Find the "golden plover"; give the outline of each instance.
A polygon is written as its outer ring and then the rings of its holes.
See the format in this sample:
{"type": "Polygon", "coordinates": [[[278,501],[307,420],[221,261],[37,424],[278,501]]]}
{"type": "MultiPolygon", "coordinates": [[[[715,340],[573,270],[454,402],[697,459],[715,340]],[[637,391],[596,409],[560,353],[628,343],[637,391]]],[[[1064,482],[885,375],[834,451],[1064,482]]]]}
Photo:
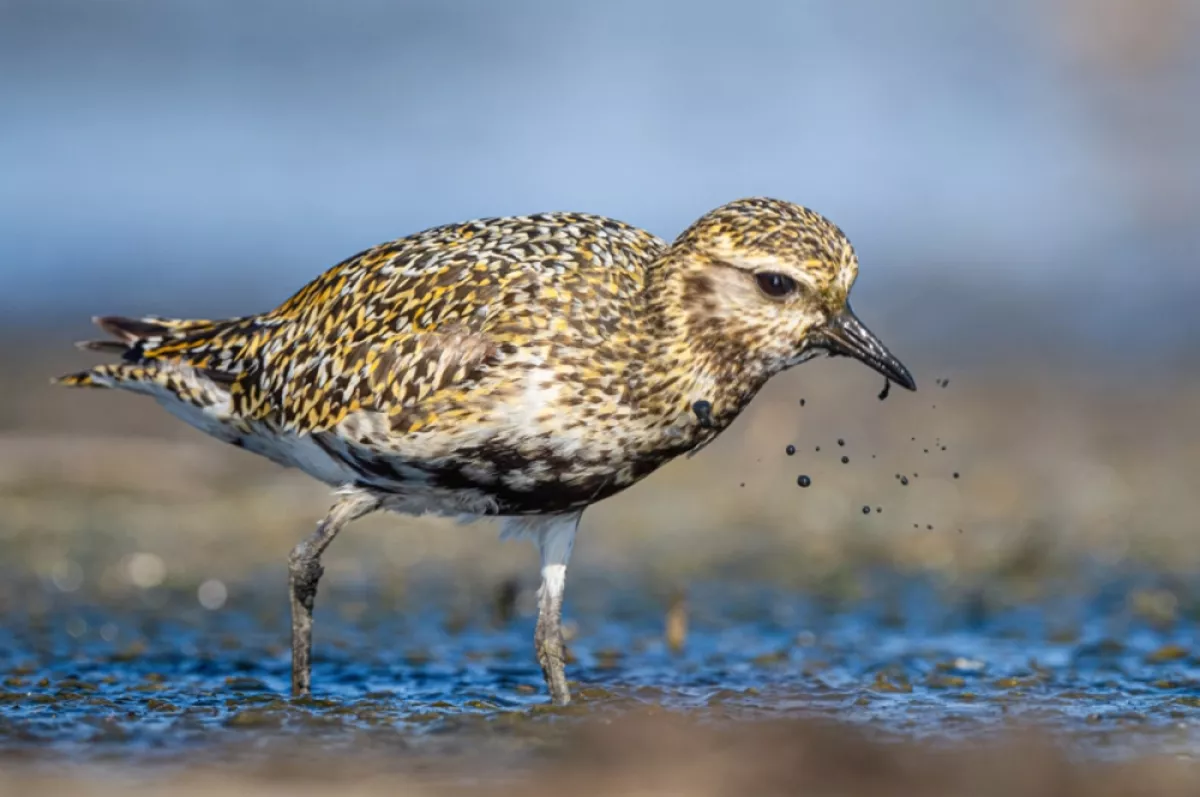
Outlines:
{"type": "Polygon", "coordinates": [[[859,269],[853,247],[839,228],[814,211],[777,199],[748,198],[725,205],[701,217],[671,244],[626,223],[594,215],[562,212],[479,220],[437,227],[366,250],[329,269],[272,312],[227,320],[101,317],[95,321],[113,340],[84,342],[82,348],[120,354],[123,360],[60,378],[61,384],[122,389],[152,396],[167,410],[208,434],[337,487],[335,503],[313,535],[298,544],[288,557],[292,624],[292,691],[310,693],[312,614],[323,552],[347,522],[379,509],[415,514],[503,517],[502,537],[530,538],[541,552],[535,650],[553,701],[569,702],[560,625],[566,571],[582,510],[644,478],[667,461],[705,446],[730,424],[771,376],[820,354],[853,356],[912,391],[913,376],[852,313],[847,297],[859,269]]]}

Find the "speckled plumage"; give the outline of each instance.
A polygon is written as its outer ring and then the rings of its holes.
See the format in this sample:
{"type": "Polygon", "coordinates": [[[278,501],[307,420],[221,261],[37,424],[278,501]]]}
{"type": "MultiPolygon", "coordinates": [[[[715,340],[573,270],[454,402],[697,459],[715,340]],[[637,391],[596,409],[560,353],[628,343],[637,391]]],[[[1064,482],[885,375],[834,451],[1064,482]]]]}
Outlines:
{"type": "MultiPolygon", "coordinates": [[[[819,331],[842,315],[858,269],[854,251],[840,229],[817,213],[781,200],[754,198],[730,203],[703,216],[671,244],[623,222],[577,212],[487,219],[439,227],[366,250],[331,268],[273,311],[249,317],[217,321],[105,318],[96,321],[117,340],[87,343],[84,347],[122,353],[124,359],[60,379],[68,385],[122,388],[152,395],[170,411],[215,437],[292,466],[357,497],[347,518],[378,507],[453,515],[568,516],[635,483],[675,456],[697,450],[726,428],[772,375],[826,350],[819,331]],[[769,296],[756,281],[765,272],[783,274],[794,289],[784,296],[769,296]]],[[[569,557],[569,539],[556,556],[569,557]]]]}
{"type": "Polygon", "coordinates": [[[814,214],[784,206],[768,217],[760,200],[731,205],[690,228],[672,251],[663,240],[618,221],[585,214],[555,213],[446,225],[369,249],[335,266],[270,313],[226,321],[104,321],[129,344],[125,363],[97,367],[66,381],[147,391],[205,431],[336,485],[352,484],[393,497],[433,490],[462,491],[447,512],[478,509],[481,514],[544,513],[580,508],[630,485],[673,457],[707,441],[716,431],[699,427],[689,408],[698,398],[713,402],[718,428],[728,424],[768,374],[740,348],[754,344],[750,330],[682,330],[674,328],[684,314],[703,314],[708,287],[701,278],[673,281],[663,271],[686,272],[679,258],[736,249],[770,258],[778,249],[806,250],[822,265],[830,253],[839,259],[817,276],[829,283],[854,256],[840,232],[814,214]],[[312,439],[320,451],[307,450],[302,438],[312,439]]]}

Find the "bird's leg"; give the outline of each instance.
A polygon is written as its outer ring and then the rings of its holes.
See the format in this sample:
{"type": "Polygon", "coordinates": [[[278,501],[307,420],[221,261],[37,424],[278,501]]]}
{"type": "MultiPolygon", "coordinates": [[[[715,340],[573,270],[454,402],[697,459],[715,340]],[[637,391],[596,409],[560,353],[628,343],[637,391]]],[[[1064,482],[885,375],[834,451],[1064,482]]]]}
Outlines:
{"type": "Polygon", "coordinates": [[[539,612],[535,633],[535,645],[538,659],[553,703],[557,705],[567,705],[570,701],[570,694],[565,676],[564,647],[561,628],[562,582],[561,574],[557,580],[544,578],[538,593],[539,612]]]}
{"type": "Polygon", "coordinates": [[[312,614],[318,583],[323,573],[320,557],[334,538],[347,523],[378,508],[378,501],[365,493],[354,491],[342,494],[312,535],[295,546],[289,557],[289,592],[292,621],[292,695],[298,697],[310,694],[311,684],[312,614]]]}
{"type": "Polygon", "coordinates": [[[581,514],[576,514],[560,515],[544,519],[537,531],[536,539],[541,559],[541,583],[538,593],[538,616],[535,634],[535,645],[537,657],[554,705],[566,705],[571,701],[565,673],[561,616],[566,572],[581,514]]]}

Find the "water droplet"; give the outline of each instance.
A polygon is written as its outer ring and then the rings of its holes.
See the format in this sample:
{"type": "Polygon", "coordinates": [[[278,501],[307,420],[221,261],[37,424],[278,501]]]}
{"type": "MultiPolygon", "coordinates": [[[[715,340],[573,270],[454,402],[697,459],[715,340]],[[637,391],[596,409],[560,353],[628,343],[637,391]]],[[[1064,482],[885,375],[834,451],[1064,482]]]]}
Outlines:
{"type": "Polygon", "coordinates": [[[849,457],[845,455],[841,457],[841,460],[842,464],[848,464],[849,462],[849,457]]]}
{"type": "Polygon", "coordinates": [[[806,405],[806,401],[803,397],[799,400],[799,404],[802,408],[806,405]]]}
{"type": "Polygon", "coordinates": [[[790,444],[786,446],[785,452],[788,456],[792,456],[796,453],[796,449],[794,445],[790,444]]]}
{"type": "Polygon", "coordinates": [[[868,515],[871,513],[871,509],[869,506],[865,505],[862,508],[862,512],[864,515],[868,515]]]}
{"type": "Polygon", "coordinates": [[[960,477],[960,473],[958,472],[954,472],[953,474],[953,478],[955,479],[959,479],[960,477]]]}
{"type": "Polygon", "coordinates": [[[900,482],[902,486],[907,486],[909,483],[909,479],[905,476],[901,476],[900,478],[900,482]]]}
{"type": "Polygon", "coordinates": [[[806,475],[800,475],[797,479],[797,483],[799,487],[805,488],[809,487],[812,483],[810,477],[806,475]]]}
{"type": "Polygon", "coordinates": [[[839,446],[845,446],[845,440],[840,438],[836,441],[839,446]]]}

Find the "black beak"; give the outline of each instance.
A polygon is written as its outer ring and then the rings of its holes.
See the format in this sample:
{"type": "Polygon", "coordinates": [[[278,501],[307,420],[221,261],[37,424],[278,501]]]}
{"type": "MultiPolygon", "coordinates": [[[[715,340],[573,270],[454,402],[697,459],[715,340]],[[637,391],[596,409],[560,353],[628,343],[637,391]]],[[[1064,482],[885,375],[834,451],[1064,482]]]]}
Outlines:
{"type": "Polygon", "coordinates": [[[847,303],[844,310],[829,321],[822,330],[816,331],[813,345],[826,349],[830,356],[849,356],[861,361],[897,384],[911,391],[916,391],[916,384],[910,372],[856,316],[847,303]]]}

